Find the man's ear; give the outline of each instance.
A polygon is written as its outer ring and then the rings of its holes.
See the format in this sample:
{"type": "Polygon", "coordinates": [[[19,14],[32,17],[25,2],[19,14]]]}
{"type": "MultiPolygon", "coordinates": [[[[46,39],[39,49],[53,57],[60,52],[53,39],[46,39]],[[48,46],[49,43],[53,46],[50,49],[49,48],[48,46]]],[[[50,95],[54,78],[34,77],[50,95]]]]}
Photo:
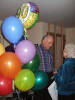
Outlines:
{"type": "Polygon", "coordinates": [[[43,46],[45,44],[45,40],[43,40],[42,42],[43,46]]]}

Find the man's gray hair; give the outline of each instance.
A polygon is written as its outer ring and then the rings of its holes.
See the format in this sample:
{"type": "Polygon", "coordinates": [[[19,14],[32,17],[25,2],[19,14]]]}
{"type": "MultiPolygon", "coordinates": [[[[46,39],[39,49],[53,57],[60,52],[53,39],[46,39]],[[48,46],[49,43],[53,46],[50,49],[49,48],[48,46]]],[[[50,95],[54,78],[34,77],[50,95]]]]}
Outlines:
{"type": "Polygon", "coordinates": [[[70,43],[65,45],[65,49],[67,50],[68,58],[75,58],[75,44],[70,43]]]}
{"type": "Polygon", "coordinates": [[[53,36],[52,34],[47,34],[43,36],[41,40],[41,44],[43,40],[48,36],[54,37],[53,36]]]}

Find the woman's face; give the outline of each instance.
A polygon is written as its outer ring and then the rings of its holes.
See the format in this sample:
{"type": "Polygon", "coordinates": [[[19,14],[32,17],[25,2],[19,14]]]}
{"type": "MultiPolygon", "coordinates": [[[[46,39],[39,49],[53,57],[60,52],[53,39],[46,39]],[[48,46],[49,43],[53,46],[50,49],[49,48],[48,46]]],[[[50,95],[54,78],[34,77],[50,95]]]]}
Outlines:
{"type": "Polygon", "coordinates": [[[64,47],[63,53],[63,57],[66,58],[67,58],[68,54],[67,56],[67,51],[64,47]]]}

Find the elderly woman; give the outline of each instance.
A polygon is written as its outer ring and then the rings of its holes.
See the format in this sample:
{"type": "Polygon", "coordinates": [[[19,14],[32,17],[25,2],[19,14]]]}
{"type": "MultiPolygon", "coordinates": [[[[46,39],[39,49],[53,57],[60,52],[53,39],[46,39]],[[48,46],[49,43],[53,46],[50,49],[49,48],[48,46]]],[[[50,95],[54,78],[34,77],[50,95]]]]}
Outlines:
{"type": "Polygon", "coordinates": [[[58,100],[75,100],[75,45],[73,44],[66,44],[64,50],[63,51],[63,55],[65,59],[64,64],[62,64],[62,65],[58,71],[55,75],[55,80],[57,84],[58,96],[58,100]]]}

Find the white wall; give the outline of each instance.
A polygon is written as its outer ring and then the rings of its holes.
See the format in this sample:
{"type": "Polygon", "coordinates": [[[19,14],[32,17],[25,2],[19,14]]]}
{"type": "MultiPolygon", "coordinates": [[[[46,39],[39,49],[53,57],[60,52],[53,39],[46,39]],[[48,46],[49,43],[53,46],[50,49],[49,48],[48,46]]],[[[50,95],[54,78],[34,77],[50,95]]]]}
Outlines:
{"type": "MultiPolygon", "coordinates": [[[[40,44],[41,39],[43,35],[45,35],[48,31],[48,23],[42,22],[37,22],[35,26],[32,28],[28,30],[29,36],[29,40],[33,41],[33,43],[35,43],[38,44],[36,43],[40,44]]],[[[75,27],[71,28],[64,28],[64,33],[66,37],[66,43],[72,42],[70,43],[75,43],[75,27]]],[[[56,28],[56,32],[60,34],[61,34],[61,29],[57,24],[56,28]]],[[[54,32],[54,26],[52,23],[50,26],[50,32],[54,32]]]]}
{"type": "Polygon", "coordinates": [[[75,43],[75,27],[71,28],[65,28],[66,41],[66,43],[75,43]]]}
{"type": "Polygon", "coordinates": [[[9,43],[4,39],[2,35],[1,28],[2,21],[0,21],[0,41],[5,47],[9,45],[9,43]]]}
{"type": "MultiPolygon", "coordinates": [[[[48,32],[48,23],[44,22],[37,22],[36,25],[31,28],[32,29],[27,30],[29,38],[28,36],[29,41],[30,40],[35,44],[40,44],[41,40],[41,39],[43,36],[44,35],[48,32]]],[[[50,26],[50,32],[54,32],[54,25],[52,23],[50,26]]],[[[56,31],[58,32],[60,30],[58,26],[56,26],[56,31]]]]}
{"type": "Polygon", "coordinates": [[[36,43],[40,44],[42,36],[43,36],[43,23],[41,21],[40,23],[38,22],[35,26],[28,30],[27,29],[28,35],[28,39],[31,40],[34,44],[38,44],[36,43]]]}

